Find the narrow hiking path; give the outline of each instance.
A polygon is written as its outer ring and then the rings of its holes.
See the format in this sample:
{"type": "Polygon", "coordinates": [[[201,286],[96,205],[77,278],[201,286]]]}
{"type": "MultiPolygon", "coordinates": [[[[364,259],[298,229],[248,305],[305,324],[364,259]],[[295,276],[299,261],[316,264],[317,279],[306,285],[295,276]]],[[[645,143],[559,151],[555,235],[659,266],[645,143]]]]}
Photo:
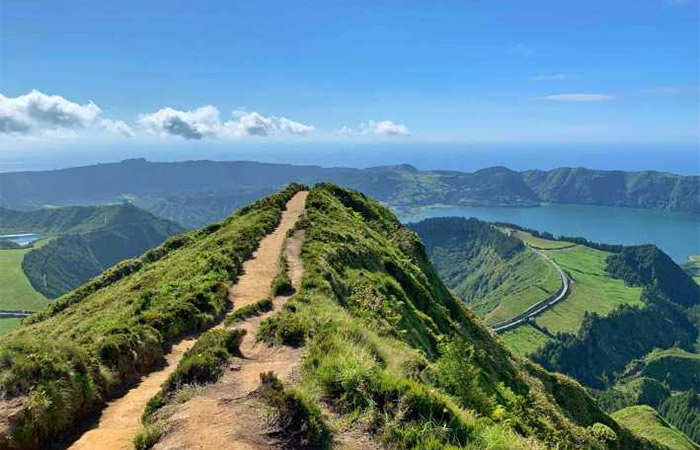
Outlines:
{"type": "MultiPolygon", "coordinates": [[[[569,277],[563,269],[551,258],[542,251],[525,242],[525,244],[528,248],[550,263],[556,270],[561,280],[561,285],[559,290],[553,295],[542,301],[538,302],[519,314],[505,321],[492,325],[491,328],[494,332],[499,333],[517,327],[531,318],[535,317],[547,310],[567,297],[571,289],[569,277]]],[[[548,250],[558,250],[561,248],[556,248],[548,250]]],[[[562,247],[562,249],[571,247],[562,247]]]]}
{"type": "MultiPolygon", "coordinates": [[[[157,394],[162,384],[175,369],[185,352],[193,346],[196,341],[196,337],[189,337],[173,345],[171,352],[166,357],[166,363],[163,368],[142,377],[140,382],[121,397],[110,401],[103,410],[95,427],[87,431],[68,448],[72,450],[117,450],[133,449],[132,439],[141,427],[141,416],[148,401],[157,394]]],[[[287,204],[279,225],[274,231],[262,239],[258,248],[250,259],[243,264],[244,271],[238,282],[229,289],[229,299],[233,305],[233,311],[262,299],[269,295],[272,281],[278,272],[279,260],[288,231],[292,229],[303,213],[308,192],[303,191],[296,194],[287,204]]],[[[224,326],[222,320],[216,327],[224,326]]]]}
{"type": "MultiPolygon", "coordinates": [[[[219,381],[204,388],[200,394],[193,397],[184,403],[166,406],[159,414],[159,419],[165,421],[164,435],[153,449],[189,449],[208,450],[231,449],[279,449],[279,441],[271,436],[269,422],[265,414],[267,409],[254,394],[260,383],[260,373],[272,371],[284,382],[296,380],[304,349],[285,346],[270,347],[256,341],[256,332],[263,321],[278,312],[299,288],[303,274],[303,267],[300,256],[305,230],[297,230],[288,240],[284,250],[289,266],[289,275],[295,292],[277,296],[273,301],[273,310],[235,325],[248,331],[240,345],[242,356],[231,361],[226,372],[219,381]]],[[[266,289],[269,295],[270,278],[266,289]]]]}

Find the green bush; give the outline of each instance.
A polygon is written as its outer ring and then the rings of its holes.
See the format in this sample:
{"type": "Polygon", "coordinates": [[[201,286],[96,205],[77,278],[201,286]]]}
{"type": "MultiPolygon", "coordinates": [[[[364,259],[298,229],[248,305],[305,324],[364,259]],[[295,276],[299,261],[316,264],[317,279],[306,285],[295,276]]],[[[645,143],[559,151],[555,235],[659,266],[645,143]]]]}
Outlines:
{"type": "Polygon", "coordinates": [[[134,448],[136,450],[147,450],[153,447],[160,439],[163,433],[163,425],[158,422],[152,424],[148,424],[141,428],[133,440],[134,448]]]}
{"type": "Polygon", "coordinates": [[[267,319],[261,323],[256,336],[257,340],[273,345],[286,345],[294,347],[299,347],[303,345],[306,339],[307,330],[307,326],[301,322],[300,318],[286,308],[277,314],[267,319]]]}
{"type": "Polygon", "coordinates": [[[284,443],[286,447],[301,449],[321,449],[328,448],[331,442],[329,429],[324,421],[320,410],[300,392],[296,390],[287,390],[273,372],[260,373],[261,385],[258,391],[264,400],[274,411],[273,422],[277,429],[275,433],[284,443]]]}
{"type": "Polygon", "coordinates": [[[289,268],[287,259],[283,251],[280,256],[279,266],[279,271],[272,283],[272,297],[290,293],[294,290],[289,275],[289,268]]]}
{"type": "Polygon", "coordinates": [[[142,422],[147,425],[154,422],[156,412],[166,404],[183,389],[192,388],[197,385],[214,382],[222,375],[225,363],[233,356],[240,356],[239,346],[245,334],[245,330],[239,329],[228,330],[224,329],[212,329],[201,335],[193,347],[186,352],[173,373],[167,379],[157,394],[149,400],[142,416],[142,422]]]}
{"type": "Polygon", "coordinates": [[[256,316],[273,309],[273,301],[270,296],[255,303],[239,308],[225,318],[225,322],[226,326],[240,322],[248,318],[256,316]]]}
{"type": "Polygon", "coordinates": [[[474,352],[474,347],[460,337],[445,342],[440,345],[441,357],[435,362],[435,383],[456,397],[463,406],[473,409],[486,416],[490,416],[494,407],[493,401],[486,394],[487,388],[481,386],[481,371],[475,363],[474,352]]]}
{"type": "Polygon", "coordinates": [[[240,356],[239,346],[246,333],[243,329],[228,330],[224,329],[214,329],[202,334],[193,347],[185,353],[178,366],[165,383],[163,389],[168,393],[172,392],[184,385],[193,384],[202,384],[216,381],[222,373],[225,362],[232,356],[240,356]]]}

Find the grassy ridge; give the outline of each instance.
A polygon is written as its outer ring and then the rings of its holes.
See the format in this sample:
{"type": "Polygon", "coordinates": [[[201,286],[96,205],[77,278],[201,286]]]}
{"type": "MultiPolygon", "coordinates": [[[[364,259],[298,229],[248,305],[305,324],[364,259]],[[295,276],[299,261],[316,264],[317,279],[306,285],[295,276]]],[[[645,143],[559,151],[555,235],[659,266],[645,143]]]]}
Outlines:
{"type": "Polygon", "coordinates": [[[509,353],[444,287],[428,263],[421,242],[380,205],[359,194],[330,185],[321,185],[311,191],[307,200],[308,227],[302,252],[305,270],[300,291],[279,314],[264,322],[257,337],[263,341],[307,346],[299,390],[313,402],[325,402],[349,420],[360,424],[392,448],[406,449],[469,448],[512,449],[545,447],[562,449],[653,448],[635,438],[600,411],[581,387],[563,376],[549,374],[509,353]]]}
{"type": "Polygon", "coordinates": [[[652,378],[665,383],[671,389],[675,391],[695,389],[700,391],[700,355],[696,353],[692,353],[679,348],[671,348],[666,350],[656,349],[643,357],[630,363],[622,375],[624,377],[642,376],[652,378]]]}
{"type": "Polygon", "coordinates": [[[613,413],[613,418],[635,432],[649,439],[660,443],[670,449],[675,450],[697,450],[699,447],[692,442],[689,438],[669,424],[651,407],[644,405],[632,406],[613,413]]]}
{"type": "Polygon", "coordinates": [[[28,319],[26,324],[0,339],[0,391],[5,399],[18,398],[26,406],[8,430],[0,430],[0,444],[7,444],[10,437],[25,447],[38,446],[41,441],[56,436],[115,392],[161,361],[163,349],[169,341],[183,334],[207,327],[221,317],[227,305],[227,284],[235,281],[241,272],[243,261],[251,255],[261,239],[277,226],[286,203],[302,186],[295,185],[240,210],[228,219],[200,230],[171,238],[159,247],[148,252],[141,258],[124,262],[74,291],[54,301],[48,308],[28,319]]]}

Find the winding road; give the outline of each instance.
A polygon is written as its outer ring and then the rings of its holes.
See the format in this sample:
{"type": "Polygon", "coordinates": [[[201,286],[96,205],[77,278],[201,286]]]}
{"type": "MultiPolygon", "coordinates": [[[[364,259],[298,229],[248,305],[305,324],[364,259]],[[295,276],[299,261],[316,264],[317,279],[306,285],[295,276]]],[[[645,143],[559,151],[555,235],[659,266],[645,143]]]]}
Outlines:
{"type": "Polygon", "coordinates": [[[558,273],[562,283],[560,288],[557,293],[544,300],[533,305],[521,313],[507,320],[492,325],[491,328],[494,332],[499,333],[516,327],[552,307],[552,306],[566,298],[570,290],[570,281],[568,275],[549,257],[544,253],[534,248],[526,243],[525,245],[533,251],[544,258],[555,267],[558,273]]]}

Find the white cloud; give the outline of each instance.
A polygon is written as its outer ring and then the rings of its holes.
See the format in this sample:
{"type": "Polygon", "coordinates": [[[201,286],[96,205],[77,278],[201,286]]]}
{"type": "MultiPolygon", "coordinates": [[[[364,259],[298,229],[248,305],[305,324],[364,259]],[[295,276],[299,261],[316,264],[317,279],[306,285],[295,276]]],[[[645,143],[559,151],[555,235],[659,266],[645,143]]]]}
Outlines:
{"type": "Polygon", "coordinates": [[[221,125],[219,117],[219,110],[212,106],[208,105],[189,111],[182,111],[167,107],[150,114],[141,114],[138,119],[138,123],[148,130],[157,134],[179,136],[185,139],[192,140],[196,140],[201,139],[206,136],[212,136],[216,135],[221,125]]]}
{"type": "Polygon", "coordinates": [[[356,134],[355,130],[351,128],[346,126],[342,126],[341,128],[336,130],[335,133],[339,135],[347,136],[351,136],[356,134]]]}
{"type": "Polygon", "coordinates": [[[563,94],[558,94],[538,97],[537,99],[543,101],[566,102],[590,103],[593,102],[604,102],[616,99],[614,95],[598,93],[565,93],[563,94]]]}
{"type": "Polygon", "coordinates": [[[556,74],[548,74],[538,75],[530,77],[530,80],[535,81],[557,81],[573,79],[577,79],[581,78],[580,76],[575,74],[558,73],[556,74]]]}
{"type": "Polygon", "coordinates": [[[375,121],[371,120],[360,124],[360,129],[363,134],[369,134],[389,136],[410,136],[411,134],[405,125],[396,123],[388,120],[382,121],[375,121]]]}
{"type": "Polygon", "coordinates": [[[138,123],[150,131],[164,136],[169,135],[179,136],[188,139],[201,139],[205,137],[231,138],[249,136],[267,136],[275,134],[288,134],[303,135],[314,130],[313,126],[300,123],[283,117],[265,116],[257,112],[234,111],[232,120],[226,121],[221,121],[219,111],[215,106],[207,105],[191,111],[182,111],[171,108],[164,108],[154,113],[139,115],[138,123]]]}
{"type": "Polygon", "coordinates": [[[133,134],[129,126],[122,121],[101,118],[101,109],[95,104],[91,102],[84,105],[77,104],[57,95],[48,95],[36,90],[33,90],[27,94],[16,97],[6,97],[0,93],[0,134],[35,136],[54,136],[86,129],[101,129],[131,137],[133,134]]]}
{"type": "Polygon", "coordinates": [[[388,120],[380,121],[369,120],[365,122],[360,123],[357,129],[352,128],[347,126],[343,126],[335,131],[336,135],[347,136],[371,135],[384,136],[411,136],[411,133],[405,125],[396,123],[388,120]]]}
{"type": "Polygon", "coordinates": [[[291,134],[304,135],[316,129],[313,126],[304,124],[290,120],[283,117],[278,119],[278,126],[282,132],[291,134]]]}

